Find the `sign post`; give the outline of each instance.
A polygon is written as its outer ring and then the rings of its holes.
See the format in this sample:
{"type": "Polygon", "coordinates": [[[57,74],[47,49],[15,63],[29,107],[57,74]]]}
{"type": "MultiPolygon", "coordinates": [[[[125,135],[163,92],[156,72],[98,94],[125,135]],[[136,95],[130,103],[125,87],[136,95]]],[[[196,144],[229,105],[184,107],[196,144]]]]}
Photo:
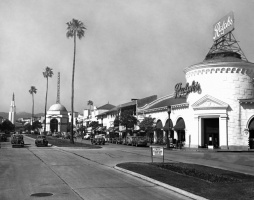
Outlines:
{"type": "Polygon", "coordinates": [[[164,147],[160,146],[150,146],[151,150],[151,158],[153,163],[153,157],[156,156],[162,156],[163,158],[163,164],[164,162],[164,147]]]}

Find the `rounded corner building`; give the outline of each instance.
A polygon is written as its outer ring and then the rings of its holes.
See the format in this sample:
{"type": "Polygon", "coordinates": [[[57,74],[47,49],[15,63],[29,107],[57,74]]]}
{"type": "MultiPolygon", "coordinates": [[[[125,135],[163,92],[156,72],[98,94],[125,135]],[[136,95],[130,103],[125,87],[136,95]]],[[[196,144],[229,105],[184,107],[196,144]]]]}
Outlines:
{"type": "MultiPolygon", "coordinates": [[[[253,149],[254,127],[254,87],[253,83],[254,73],[254,64],[248,61],[240,48],[232,33],[233,27],[223,35],[218,31],[216,32],[216,25],[227,23],[233,18],[233,14],[231,13],[221,19],[214,27],[216,39],[208,54],[203,62],[190,66],[184,69],[187,84],[185,88],[180,88],[176,86],[176,98],[178,92],[186,93],[186,101],[189,105],[187,115],[184,114],[186,128],[185,133],[186,141],[191,146],[209,148],[234,149],[253,149]]],[[[176,110],[175,114],[179,113],[176,110]]]]}
{"type": "Polygon", "coordinates": [[[149,115],[157,120],[154,130],[154,139],[155,143],[165,136],[167,130],[170,139],[175,144],[188,148],[201,148],[218,149],[243,150],[254,149],[254,86],[253,82],[254,74],[254,64],[248,61],[234,37],[232,33],[234,29],[234,17],[232,12],[231,12],[214,25],[214,42],[210,50],[202,62],[188,67],[184,69],[186,84],[184,87],[181,82],[175,85],[175,93],[156,100],[145,107],[138,108],[140,113],[144,115],[149,115]]]}

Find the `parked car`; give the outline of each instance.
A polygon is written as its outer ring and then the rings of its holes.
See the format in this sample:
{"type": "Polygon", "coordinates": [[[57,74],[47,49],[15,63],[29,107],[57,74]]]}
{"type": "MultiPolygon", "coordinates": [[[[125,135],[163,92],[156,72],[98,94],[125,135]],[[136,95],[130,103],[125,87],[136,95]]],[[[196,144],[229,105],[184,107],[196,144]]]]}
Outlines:
{"type": "Polygon", "coordinates": [[[54,137],[60,138],[59,137],[62,135],[60,133],[56,132],[55,132],[51,135],[54,137]]]}
{"type": "Polygon", "coordinates": [[[7,137],[5,133],[0,133],[0,141],[3,142],[7,142],[7,137]]]}
{"type": "Polygon", "coordinates": [[[134,136],[127,136],[126,139],[126,145],[133,145],[133,142],[134,136]]]}
{"type": "Polygon", "coordinates": [[[62,135],[63,139],[70,139],[70,133],[68,132],[63,132],[62,135]]]}
{"type": "Polygon", "coordinates": [[[11,137],[11,141],[12,147],[17,146],[24,147],[24,144],[23,135],[17,134],[13,134],[11,137]]]}
{"type": "Polygon", "coordinates": [[[52,136],[52,132],[48,131],[50,132],[47,132],[47,136],[52,136]]]}
{"type": "Polygon", "coordinates": [[[86,135],[84,137],[85,140],[89,140],[91,136],[91,133],[86,133],[86,135]]]}
{"type": "Polygon", "coordinates": [[[122,144],[123,142],[123,138],[121,137],[117,137],[116,140],[116,144],[122,144]]]}
{"type": "Polygon", "coordinates": [[[36,140],[35,141],[35,145],[38,146],[48,146],[48,142],[46,138],[46,136],[42,135],[38,135],[36,140]]]}
{"type": "Polygon", "coordinates": [[[97,145],[97,144],[101,145],[105,145],[105,141],[104,137],[97,135],[93,138],[91,138],[91,144],[93,144],[97,145]]]}
{"type": "Polygon", "coordinates": [[[132,144],[135,146],[147,146],[148,141],[147,141],[146,137],[142,136],[137,136],[133,138],[132,144]]]}

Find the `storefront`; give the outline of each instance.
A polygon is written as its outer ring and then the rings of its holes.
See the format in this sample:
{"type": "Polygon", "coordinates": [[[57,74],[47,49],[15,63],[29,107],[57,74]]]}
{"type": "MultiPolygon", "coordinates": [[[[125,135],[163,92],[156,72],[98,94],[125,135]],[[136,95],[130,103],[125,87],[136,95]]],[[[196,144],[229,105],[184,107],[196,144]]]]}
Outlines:
{"type": "Polygon", "coordinates": [[[254,88],[253,84],[254,72],[254,64],[249,62],[244,55],[239,46],[232,33],[234,29],[233,25],[233,13],[230,13],[220,20],[220,24],[227,23],[229,29],[224,31],[224,35],[218,31],[215,24],[214,43],[204,60],[200,63],[190,66],[184,69],[186,84],[179,83],[175,85],[175,93],[161,98],[139,109],[139,112],[160,120],[164,126],[168,118],[167,111],[167,107],[171,106],[171,113],[170,118],[173,124],[174,138],[182,142],[184,147],[208,148],[233,149],[248,149],[254,147],[250,144],[254,137],[254,88]]]}

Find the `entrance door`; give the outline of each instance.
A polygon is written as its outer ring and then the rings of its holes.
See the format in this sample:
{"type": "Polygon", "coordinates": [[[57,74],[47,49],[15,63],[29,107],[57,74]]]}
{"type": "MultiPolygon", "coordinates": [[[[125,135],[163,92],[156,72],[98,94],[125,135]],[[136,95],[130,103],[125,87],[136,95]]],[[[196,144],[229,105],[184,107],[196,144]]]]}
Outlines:
{"type": "Polygon", "coordinates": [[[55,119],[51,119],[50,122],[50,128],[51,132],[58,132],[58,120],[54,118],[55,119]]]}
{"type": "Polygon", "coordinates": [[[204,147],[213,146],[214,148],[218,148],[219,146],[219,118],[204,118],[203,121],[204,124],[203,129],[203,144],[206,146],[204,147]]]}
{"type": "Polygon", "coordinates": [[[254,120],[253,118],[249,124],[249,128],[248,126],[249,130],[249,140],[248,138],[249,142],[248,140],[249,146],[250,149],[254,149],[254,120]]]}

